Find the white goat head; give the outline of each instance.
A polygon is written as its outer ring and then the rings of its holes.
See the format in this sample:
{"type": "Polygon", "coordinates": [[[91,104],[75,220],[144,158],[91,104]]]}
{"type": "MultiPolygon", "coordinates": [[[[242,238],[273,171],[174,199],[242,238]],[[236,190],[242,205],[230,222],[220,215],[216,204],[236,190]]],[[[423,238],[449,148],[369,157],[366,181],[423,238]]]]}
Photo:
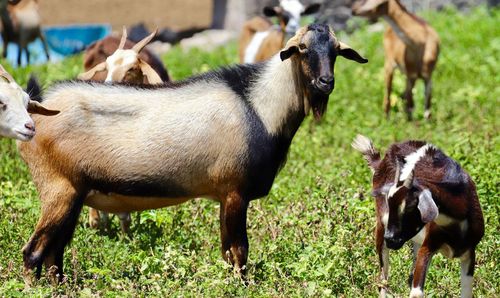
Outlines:
{"type": "Polygon", "coordinates": [[[47,116],[59,114],[59,111],[53,110],[49,110],[36,101],[31,100],[28,94],[16,83],[11,75],[0,65],[0,136],[12,138],[24,141],[28,141],[32,139],[35,134],[35,125],[28,113],[47,115],[47,116]]]}
{"type": "Polygon", "coordinates": [[[279,6],[272,7],[268,6],[264,7],[264,14],[269,17],[273,17],[274,16],[278,17],[280,25],[283,31],[288,34],[293,36],[300,27],[300,18],[304,15],[308,15],[316,13],[319,9],[321,5],[317,3],[312,4],[306,7],[298,0],[280,0],[279,6]]]}
{"type": "Polygon", "coordinates": [[[84,80],[91,80],[94,76],[96,72],[107,71],[105,82],[119,82],[124,81],[142,83],[143,81],[143,77],[146,77],[149,84],[158,84],[163,82],[160,77],[152,67],[144,61],[138,57],[141,50],[153,39],[157,32],[157,30],[133,46],[132,49],[123,49],[127,38],[127,33],[125,27],[123,29],[123,34],[118,48],[111,56],[107,57],[106,61],[99,64],[90,70],[79,75],[78,78],[84,80]]]}

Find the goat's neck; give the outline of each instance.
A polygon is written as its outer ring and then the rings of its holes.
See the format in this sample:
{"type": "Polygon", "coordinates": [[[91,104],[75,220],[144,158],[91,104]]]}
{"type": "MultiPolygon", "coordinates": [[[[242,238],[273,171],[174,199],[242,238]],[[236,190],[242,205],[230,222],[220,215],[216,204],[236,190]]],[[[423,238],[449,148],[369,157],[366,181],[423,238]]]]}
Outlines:
{"type": "Polygon", "coordinates": [[[305,115],[304,104],[304,88],[299,77],[296,62],[289,59],[281,62],[279,54],[273,57],[269,60],[256,81],[253,85],[250,96],[252,105],[267,131],[270,135],[288,138],[292,138],[299,127],[305,115]]]}
{"type": "Polygon", "coordinates": [[[424,25],[415,18],[417,17],[408,12],[398,1],[392,0],[394,1],[389,1],[388,14],[383,17],[389,24],[400,39],[408,46],[416,46],[424,42],[425,42],[426,29],[424,25]]]}

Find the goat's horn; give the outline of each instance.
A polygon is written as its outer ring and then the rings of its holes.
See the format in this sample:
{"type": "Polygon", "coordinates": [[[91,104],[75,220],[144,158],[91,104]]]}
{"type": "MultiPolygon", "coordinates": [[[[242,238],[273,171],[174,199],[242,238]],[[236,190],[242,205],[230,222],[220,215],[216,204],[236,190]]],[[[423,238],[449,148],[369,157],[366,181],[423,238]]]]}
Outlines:
{"type": "Polygon", "coordinates": [[[396,166],[395,177],[394,184],[397,185],[399,180],[400,174],[400,164],[399,159],[398,161],[396,157],[396,166]]]}
{"type": "Polygon", "coordinates": [[[154,38],[157,33],[158,29],[155,29],[151,34],[143,39],[133,46],[132,50],[133,50],[137,53],[138,53],[154,38]]]}
{"type": "Polygon", "coordinates": [[[403,185],[405,185],[403,186],[409,189],[411,186],[413,182],[414,172],[414,170],[412,170],[409,174],[407,178],[405,180],[403,185]]]}
{"type": "Polygon", "coordinates": [[[125,26],[123,26],[123,31],[119,46],[118,45],[118,49],[123,49],[125,45],[127,38],[127,31],[125,26]]]}

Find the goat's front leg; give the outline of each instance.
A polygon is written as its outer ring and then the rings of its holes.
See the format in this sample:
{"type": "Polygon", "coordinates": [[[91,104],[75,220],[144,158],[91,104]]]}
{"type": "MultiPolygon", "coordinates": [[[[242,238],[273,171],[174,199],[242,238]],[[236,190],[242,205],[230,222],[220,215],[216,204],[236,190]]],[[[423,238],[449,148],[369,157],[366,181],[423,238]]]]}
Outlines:
{"type": "Polygon", "coordinates": [[[404,96],[405,98],[406,103],[405,110],[407,114],[407,117],[408,121],[412,121],[412,115],[414,107],[413,94],[413,89],[415,84],[416,78],[415,78],[408,76],[407,79],[406,87],[404,96]]]}
{"type": "Polygon", "coordinates": [[[412,287],[413,275],[415,269],[417,257],[418,251],[420,249],[421,245],[414,242],[412,244],[413,260],[412,267],[410,271],[408,282],[410,289],[412,287]]]}
{"type": "Polygon", "coordinates": [[[70,182],[62,178],[53,177],[51,181],[43,184],[43,187],[39,188],[41,203],[41,215],[34,232],[27,244],[23,248],[23,254],[25,281],[30,284],[31,278],[31,270],[36,267],[36,277],[40,277],[42,264],[44,264],[49,271],[50,279],[62,281],[63,275],[63,255],[64,249],[71,239],[83,204],[83,200],[84,196],[77,191],[70,182]]]}
{"type": "Polygon", "coordinates": [[[429,248],[424,243],[418,251],[415,265],[415,269],[413,275],[412,288],[410,294],[410,298],[419,298],[424,297],[423,291],[424,289],[425,280],[428,268],[430,264],[434,252],[431,252],[429,248]]]}
{"type": "Polygon", "coordinates": [[[472,298],[472,292],[473,278],[475,263],[475,249],[471,249],[468,253],[461,258],[461,298],[472,298]]]}
{"type": "Polygon", "coordinates": [[[380,288],[380,297],[385,298],[387,293],[387,287],[389,276],[389,251],[385,244],[383,236],[384,234],[384,228],[382,223],[378,222],[376,228],[375,232],[376,244],[376,248],[379,259],[379,263],[381,268],[381,282],[382,284],[380,288]]]}
{"type": "Polygon", "coordinates": [[[248,203],[238,192],[230,192],[221,203],[220,218],[220,224],[222,248],[222,252],[224,259],[234,266],[234,269],[236,273],[244,275],[246,272],[246,265],[248,253],[248,241],[246,227],[246,218],[248,203]]]}

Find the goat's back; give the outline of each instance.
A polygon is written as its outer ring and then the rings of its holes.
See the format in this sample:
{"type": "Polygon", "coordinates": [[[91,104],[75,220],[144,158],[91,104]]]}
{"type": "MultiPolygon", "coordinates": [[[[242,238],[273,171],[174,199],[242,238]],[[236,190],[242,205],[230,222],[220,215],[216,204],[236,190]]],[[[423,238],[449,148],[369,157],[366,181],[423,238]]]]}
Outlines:
{"type": "MultiPolygon", "coordinates": [[[[234,186],[242,178],[248,147],[246,137],[249,132],[245,120],[245,105],[231,89],[222,84],[204,81],[192,84],[187,88],[140,89],[128,86],[108,86],[96,83],[75,82],[59,84],[48,91],[44,103],[49,108],[57,107],[61,112],[57,117],[34,117],[37,128],[37,134],[33,141],[25,144],[19,144],[20,153],[34,172],[47,167],[61,167],[76,179],[96,181],[121,181],[125,185],[139,178],[144,181],[166,182],[180,189],[193,191],[182,195],[193,196],[217,192],[210,187],[223,185],[234,186]]],[[[154,195],[174,196],[182,194],[163,193],[154,195]]]]}

